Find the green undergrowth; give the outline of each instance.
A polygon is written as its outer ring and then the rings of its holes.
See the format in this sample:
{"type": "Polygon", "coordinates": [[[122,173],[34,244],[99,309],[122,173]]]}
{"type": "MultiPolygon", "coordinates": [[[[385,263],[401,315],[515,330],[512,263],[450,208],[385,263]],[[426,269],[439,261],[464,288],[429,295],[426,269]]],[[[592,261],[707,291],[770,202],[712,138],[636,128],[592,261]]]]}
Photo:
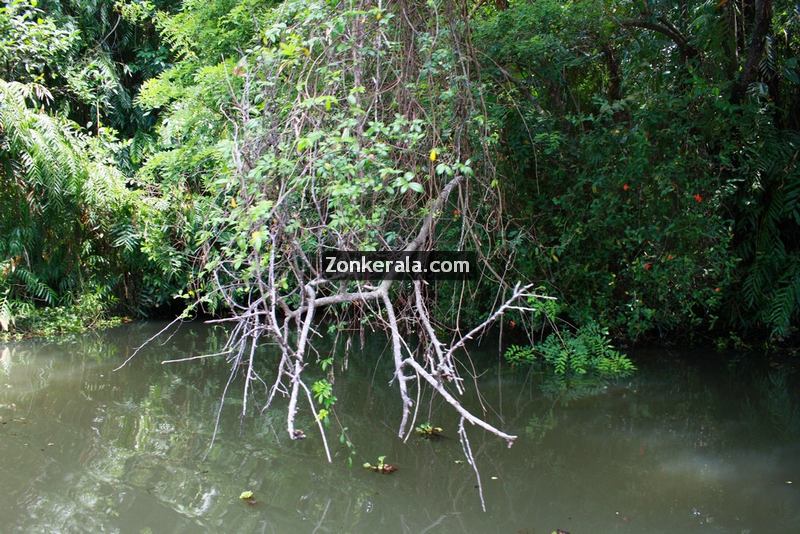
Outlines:
{"type": "Polygon", "coordinates": [[[109,312],[110,306],[95,294],[86,294],[73,304],[40,308],[32,306],[24,306],[19,309],[19,315],[15,316],[13,322],[6,324],[6,328],[0,331],[0,341],[9,341],[30,338],[47,338],[75,334],[79,334],[92,330],[99,330],[114,327],[130,320],[126,317],[115,315],[109,312]]]}
{"type": "Polygon", "coordinates": [[[546,368],[557,376],[568,377],[596,376],[603,378],[618,378],[628,376],[635,372],[636,366],[628,357],[615,349],[608,335],[608,331],[593,323],[577,329],[575,332],[565,331],[551,333],[542,342],[529,345],[512,345],[507,348],[504,354],[506,361],[513,366],[533,365],[546,368]]]}

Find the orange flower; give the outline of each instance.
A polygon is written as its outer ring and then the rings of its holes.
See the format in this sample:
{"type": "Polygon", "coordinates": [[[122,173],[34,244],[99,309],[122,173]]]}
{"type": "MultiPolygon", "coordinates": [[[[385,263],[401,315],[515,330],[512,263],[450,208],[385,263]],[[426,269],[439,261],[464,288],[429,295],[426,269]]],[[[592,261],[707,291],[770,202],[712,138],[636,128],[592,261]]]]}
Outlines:
{"type": "Polygon", "coordinates": [[[648,262],[644,264],[643,268],[648,271],[652,269],[653,265],[652,263],[648,262]]]}
{"type": "Polygon", "coordinates": [[[625,183],[623,186],[623,190],[625,191],[629,191],[630,189],[630,187],[628,183],[625,183]]]}
{"type": "Polygon", "coordinates": [[[717,287],[713,290],[716,292],[720,292],[721,290],[721,288],[719,287],[717,287]]]}
{"type": "Polygon", "coordinates": [[[693,198],[697,203],[701,203],[703,201],[703,197],[698,193],[699,194],[695,194],[693,198]]]}

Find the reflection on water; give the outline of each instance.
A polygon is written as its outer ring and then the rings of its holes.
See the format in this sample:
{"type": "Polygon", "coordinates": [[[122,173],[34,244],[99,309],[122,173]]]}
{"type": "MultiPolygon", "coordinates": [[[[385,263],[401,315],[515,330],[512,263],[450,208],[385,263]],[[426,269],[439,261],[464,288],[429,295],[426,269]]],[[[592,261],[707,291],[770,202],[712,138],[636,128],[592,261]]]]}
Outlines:
{"type": "Polygon", "coordinates": [[[0,531],[238,532],[550,532],[558,528],[573,532],[800,532],[800,411],[795,378],[786,370],[758,367],[744,358],[736,365],[686,363],[716,359],[709,355],[640,354],[638,376],[619,384],[570,387],[506,369],[496,372],[496,349],[485,355],[488,371],[480,378],[484,402],[494,410],[489,416],[521,437],[510,451],[497,439],[472,429],[472,445],[481,469],[488,512],[480,512],[473,474],[462,458],[452,412],[429,393],[421,398],[420,419],[444,427],[446,438],[428,441],[414,436],[404,445],[394,437],[400,414],[397,392],[386,387],[391,375],[380,338],[349,358],[349,371],[335,383],[338,414],[356,448],[354,466],[384,455],[401,469],[389,477],[347,465],[349,450],[338,444],[338,431],[330,430],[329,440],[337,445],[335,463],[327,464],[309,419],[301,420],[310,438],[292,442],[285,437],[283,404],[263,417],[253,414],[240,423],[241,389],[231,392],[215,447],[208,449],[226,371],[224,361],[211,359],[164,366],[160,360],[218,350],[223,332],[200,325],[187,326],[163,345],[154,344],[122,371],[111,370],[161,325],[151,323],[126,326],[56,344],[24,342],[0,346],[0,531]],[[237,498],[247,488],[254,491],[257,502],[250,506],[237,498]]]}

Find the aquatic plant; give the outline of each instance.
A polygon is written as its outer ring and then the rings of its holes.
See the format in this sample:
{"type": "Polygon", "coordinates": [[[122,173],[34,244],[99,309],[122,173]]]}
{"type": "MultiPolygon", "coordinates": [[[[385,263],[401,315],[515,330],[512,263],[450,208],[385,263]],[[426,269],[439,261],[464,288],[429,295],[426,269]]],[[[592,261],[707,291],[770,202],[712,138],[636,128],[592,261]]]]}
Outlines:
{"type": "Polygon", "coordinates": [[[393,473],[397,471],[397,467],[391,464],[385,463],[385,456],[378,456],[376,465],[373,465],[368,462],[363,464],[364,469],[365,468],[381,474],[389,474],[393,473]]]}
{"type": "Polygon", "coordinates": [[[443,429],[439,427],[426,422],[419,425],[415,428],[416,433],[422,437],[429,439],[437,438],[442,436],[443,429]]]}
{"type": "Polygon", "coordinates": [[[573,333],[569,331],[556,332],[549,335],[540,343],[524,346],[512,345],[507,348],[504,354],[505,360],[514,365],[542,363],[559,376],[574,375],[584,375],[588,373],[595,373],[603,377],[621,377],[628,376],[636,370],[634,363],[626,356],[617,351],[613,346],[606,330],[593,323],[578,329],[573,333]]]}

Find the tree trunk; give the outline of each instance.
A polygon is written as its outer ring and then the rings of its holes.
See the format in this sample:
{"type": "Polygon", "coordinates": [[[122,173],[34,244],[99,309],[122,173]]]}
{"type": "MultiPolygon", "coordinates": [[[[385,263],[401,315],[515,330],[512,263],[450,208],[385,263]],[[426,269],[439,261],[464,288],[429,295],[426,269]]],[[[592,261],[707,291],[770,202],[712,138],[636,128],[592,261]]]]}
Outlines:
{"type": "Polygon", "coordinates": [[[756,0],[754,10],[754,21],[746,61],[743,69],[733,87],[731,97],[731,102],[737,104],[742,102],[749,86],[757,77],[759,70],[759,65],[764,53],[766,38],[771,28],[772,0],[756,0]]]}

